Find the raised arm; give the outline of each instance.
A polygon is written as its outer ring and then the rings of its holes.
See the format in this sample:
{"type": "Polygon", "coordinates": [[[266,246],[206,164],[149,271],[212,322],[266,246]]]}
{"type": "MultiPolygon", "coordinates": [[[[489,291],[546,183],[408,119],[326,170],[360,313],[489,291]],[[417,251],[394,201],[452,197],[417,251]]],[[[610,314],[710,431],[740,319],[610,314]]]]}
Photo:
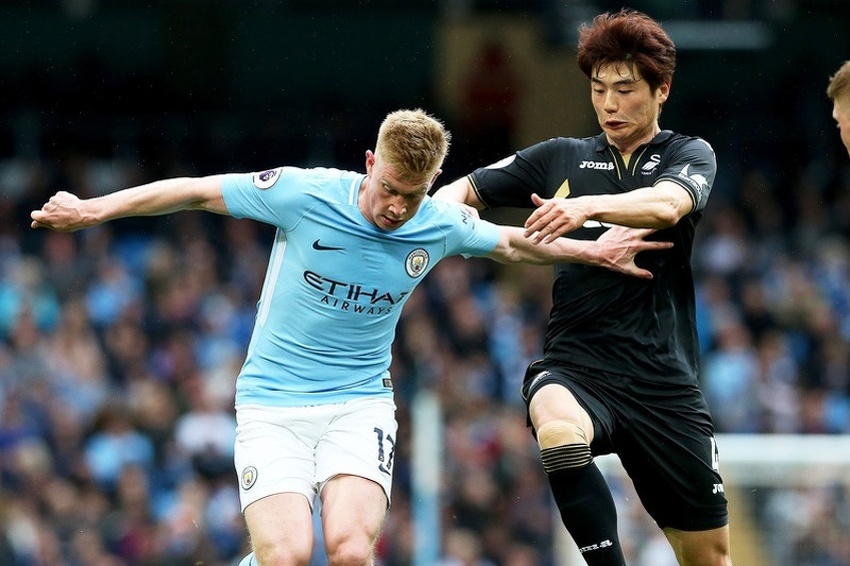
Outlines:
{"type": "Polygon", "coordinates": [[[81,199],[69,192],[59,191],[39,209],[31,212],[31,228],[44,228],[62,232],[70,232],[98,225],[108,221],[125,217],[162,215],[182,210],[204,210],[221,214],[227,214],[221,191],[221,174],[212,176],[172,178],[124,189],[105,195],[88,199],[81,199]]]}
{"type": "Polygon", "coordinates": [[[570,263],[580,263],[605,267],[613,271],[646,279],[652,279],[652,272],[635,265],[635,256],[642,251],[669,249],[673,242],[648,241],[643,238],[656,231],[652,229],[639,229],[614,226],[607,230],[596,240],[578,240],[566,238],[558,238],[549,243],[535,243],[524,235],[524,230],[518,227],[500,226],[500,239],[498,245],[487,257],[502,263],[523,262],[537,264],[570,263]]]}

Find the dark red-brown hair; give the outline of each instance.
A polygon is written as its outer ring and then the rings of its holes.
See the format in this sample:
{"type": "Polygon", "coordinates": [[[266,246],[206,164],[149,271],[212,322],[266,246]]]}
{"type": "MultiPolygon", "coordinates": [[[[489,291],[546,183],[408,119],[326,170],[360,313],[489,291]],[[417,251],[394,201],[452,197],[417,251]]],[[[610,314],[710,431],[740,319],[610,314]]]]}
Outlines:
{"type": "Polygon", "coordinates": [[[629,65],[632,70],[636,69],[653,91],[665,83],[670,83],[676,66],[676,49],[672,40],[657,22],[645,14],[631,9],[623,9],[615,13],[606,12],[595,17],[590,25],[584,24],[580,27],[577,54],[578,65],[584,74],[590,78],[597,72],[600,66],[612,63],[629,65]]]}

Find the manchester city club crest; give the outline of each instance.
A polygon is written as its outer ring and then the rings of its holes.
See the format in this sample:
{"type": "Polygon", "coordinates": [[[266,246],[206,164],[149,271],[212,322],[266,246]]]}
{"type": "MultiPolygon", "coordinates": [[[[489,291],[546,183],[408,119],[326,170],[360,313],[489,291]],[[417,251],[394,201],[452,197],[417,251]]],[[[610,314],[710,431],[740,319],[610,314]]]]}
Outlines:
{"type": "Polygon", "coordinates": [[[427,251],[421,248],[417,248],[409,253],[405,262],[405,268],[408,275],[413,278],[420,277],[425,271],[430,261],[430,257],[427,251]]]}
{"type": "Polygon", "coordinates": [[[257,477],[257,469],[253,466],[249,466],[244,468],[241,474],[240,480],[241,486],[244,490],[249,490],[256,483],[257,477]]]}

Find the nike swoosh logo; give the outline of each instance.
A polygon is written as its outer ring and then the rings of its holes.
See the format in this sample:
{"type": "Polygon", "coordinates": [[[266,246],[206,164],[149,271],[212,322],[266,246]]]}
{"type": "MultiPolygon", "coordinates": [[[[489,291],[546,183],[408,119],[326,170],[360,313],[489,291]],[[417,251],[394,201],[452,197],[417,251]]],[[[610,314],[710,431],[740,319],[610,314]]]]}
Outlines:
{"type": "Polygon", "coordinates": [[[312,243],[312,248],[319,251],[337,251],[345,249],[342,247],[327,246],[320,244],[320,240],[318,239],[312,243]]]}

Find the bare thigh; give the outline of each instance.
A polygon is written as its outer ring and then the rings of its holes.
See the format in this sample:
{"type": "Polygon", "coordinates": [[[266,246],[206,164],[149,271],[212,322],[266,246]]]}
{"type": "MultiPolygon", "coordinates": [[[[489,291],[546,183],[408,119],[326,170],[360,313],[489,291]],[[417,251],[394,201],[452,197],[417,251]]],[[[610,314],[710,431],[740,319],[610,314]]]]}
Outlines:
{"type": "Polygon", "coordinates": [[[579,427],[583,432],[588,445],[592,442],[594,434],[593,424],[590,416],[567,388],[559,384],[550,383],[540,388],[530,400],[528,409],[531,422],[535,429],[539,430],[542,426],[555,421],[567,421],[579,427]]]}
{"type": "Polygon", "coordinates": [[[244,514],[253,548],[262,563],[290,566],[304,565],[309,562],[313,544],[312,513],[309,503],[303,495],[294,493],[283,493],[265,497],[250,504],[245,510],[244,514]]]}
{"type": "Polygon", "coordinates": [[[329,480],[323,487],[320,494],[322,505],[322,524],[326,550],[329,556],[333,556],[341,552],[346,553],[366,554],[365,560],[370,561],[373,548],[381,529],[387,511],[388,501],[383,488],[373,481],[353,475],[339,475],[329,480]]]}

